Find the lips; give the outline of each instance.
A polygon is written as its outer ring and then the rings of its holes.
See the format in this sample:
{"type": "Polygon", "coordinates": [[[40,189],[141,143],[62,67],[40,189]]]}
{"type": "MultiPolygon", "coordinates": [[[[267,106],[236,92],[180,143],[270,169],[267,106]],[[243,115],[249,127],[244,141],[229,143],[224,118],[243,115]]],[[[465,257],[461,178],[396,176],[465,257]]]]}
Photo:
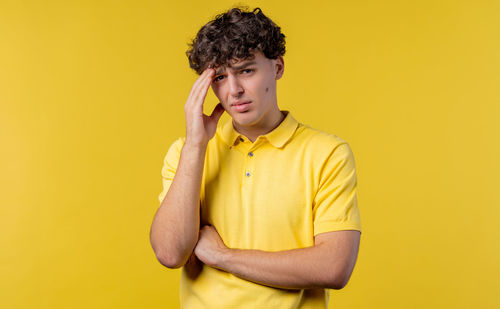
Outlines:
{"type": "Polygon", "coordinates": [[[240,105],[247,104],[251,102],[252,101],[237,101],[239,102],[235,102],[231,104],[231,106],[240,105]]]}
{"type": "Polygon", "coordinates": [[[245,112],[248,110],[251,103],[251,101],[243,101],[239,102],[236,102],[231,104],[231,108],[237,111],[238,112],[245,112]]]}

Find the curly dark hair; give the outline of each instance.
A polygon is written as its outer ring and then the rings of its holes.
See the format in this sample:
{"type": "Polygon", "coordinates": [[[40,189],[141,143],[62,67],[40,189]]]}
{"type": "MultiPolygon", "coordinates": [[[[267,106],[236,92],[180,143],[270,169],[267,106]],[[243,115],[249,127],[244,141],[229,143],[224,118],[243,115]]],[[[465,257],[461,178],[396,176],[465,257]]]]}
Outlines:
{"type": "Polygon", "coordinates": [[[253,58],[252,52],[260,51],[269,59],[274,59],[285,54],[285,36],[277,25],[272,20],[265,16],[260,8],[256,8],[251,11],[244,7],[235,7],[224,13],[217,15],[214,20],[210,21],[201,28],[192,42],[188,44],[190,48],[186,51],[189,61],[190,67],[200,75],[207,67],[231,66],[229,61],[237,59],[249,59],[253,58]]]}

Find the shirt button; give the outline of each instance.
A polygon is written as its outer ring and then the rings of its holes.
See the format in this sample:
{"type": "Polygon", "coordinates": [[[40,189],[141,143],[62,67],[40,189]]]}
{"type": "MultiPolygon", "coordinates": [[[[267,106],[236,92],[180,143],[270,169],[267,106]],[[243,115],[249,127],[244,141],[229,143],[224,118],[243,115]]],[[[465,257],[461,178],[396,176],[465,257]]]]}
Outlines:
{"type": "Polygon", "coordinates": [[[246,172],[246,176],[249,177],[250,176],[250,172],[246,172]]]}
{"type": "Polygon", "coordinates": [[[249,152],[248,155],[251,157],[253,157],[253,152],[249,152]]]}

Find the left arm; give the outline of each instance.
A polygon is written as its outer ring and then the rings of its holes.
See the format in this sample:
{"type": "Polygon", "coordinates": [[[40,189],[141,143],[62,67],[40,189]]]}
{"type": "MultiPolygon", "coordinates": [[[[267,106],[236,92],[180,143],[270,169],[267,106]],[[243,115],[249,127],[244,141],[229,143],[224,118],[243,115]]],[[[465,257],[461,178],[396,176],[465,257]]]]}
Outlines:
{"type": "Polygon", "coordinates": [[[320,288],[341,289],[346,285],[352,273],[357,257],[361,232],[354,230],[347,230],[322,233],[315,236],[315,245],[310,247],[274,252],[255,250],[233,249],[227,248],[213,226],[204,226],[200,231],[200,237],[194,251],[197,257],[205,264],[231,273],[238,277],[261,284],[279,288],[291,289],[320,288]]]}

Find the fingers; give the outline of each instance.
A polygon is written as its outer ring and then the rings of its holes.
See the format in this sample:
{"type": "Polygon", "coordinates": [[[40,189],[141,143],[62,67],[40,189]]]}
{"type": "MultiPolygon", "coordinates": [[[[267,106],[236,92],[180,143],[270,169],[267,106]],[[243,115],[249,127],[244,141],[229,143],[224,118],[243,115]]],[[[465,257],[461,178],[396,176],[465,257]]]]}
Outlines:
{"type": "Polygon", "coordinates": [[[206,68],[194,83],[192,87],[192,90],[194,90],[199,87],[200,83],[202,83],[203,79],[205,79],[211,72],[212,74],[213,69],[209,68],[206,68]]]}
{"type": "Polygon", "coordinates": [[[193,102],[193,104],[197,103],[201,104],[200,99],[202,99],[201,101],[203,101],[204,96],[205,97],[209,87],[212,81],[212,77],[215,71],[211,68],[207,68],[199,77],[195,82],[192,87],[188,100],[193,102]]]}
{"type": "Polygon", "coordinates": [[[199,77],[195,82],[193,85],[192,90],[193,93],[197,92],[203,85],[205,83],[209,80],[211,81],[211,75],[213,75],[213,69],[209,68],[207,68],[199,77]]]}
{"type": "Polygon", "coordinates": [[[214,73],[212,69],[210,69],[208,75],[204,78],[200,84],[198,90],[197,88],[198,93],[196,99],[196,103],[197,103],[201,106],[203,103],[206,96],[208,90],[212,82],[212,77],[214,73]]]}
{"type": "Polygon", "coordinates": [[[188,99],[188,108],[191,109],[198,110],[198,112],[202,112],[203,108],[203,105],[207,92],[212,80],[213,70],[207,70],[203,72],[203,73],[193,86],[193,88],[188,99]]]}

